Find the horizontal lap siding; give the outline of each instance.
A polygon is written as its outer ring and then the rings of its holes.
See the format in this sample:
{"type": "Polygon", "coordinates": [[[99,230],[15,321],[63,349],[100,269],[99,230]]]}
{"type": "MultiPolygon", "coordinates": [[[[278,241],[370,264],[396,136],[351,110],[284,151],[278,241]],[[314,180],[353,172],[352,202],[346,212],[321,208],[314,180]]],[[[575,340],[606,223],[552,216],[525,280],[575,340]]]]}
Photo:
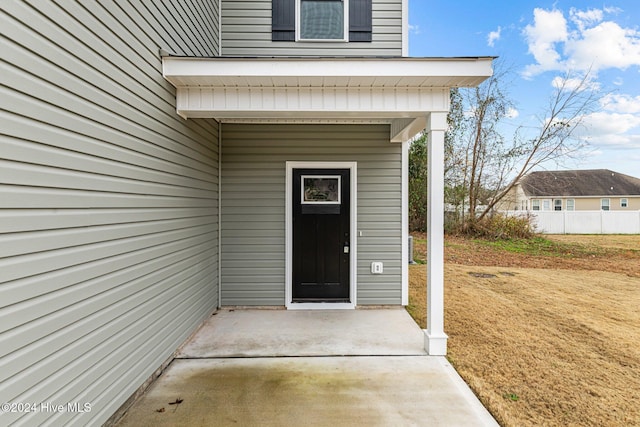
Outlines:
{"type": "Polygon", "coordinates": [[[224,124],[222,132],[222,255],[221,266],[222,305],[284,305],[285,289],[285,161],[357,161],[358,189],[358,229],[364,236],[358,237],[357,260],[358,287],[357,304],[401,304],[401,145],[389,143],[389,127],[385,125],[258,125],[224,124]],[[384,261],[384,275],[370,275],[371,261],[384,261]]]}
{"type": "Polygon", "coordinates": [[[17,425],[99,425],[107,420],[218,305],[218,124],[212,120],[183,120],[175,114],[175,90],[162,76],[159,47],[184,55],[212,56],[218,53],[217,2],[205,1],[124,2],[6,2],[1,13],[3,61],[0,65],[0,90],[3,101],[0,120],[0,402],[91,403],[90,413],[13,413],[0,415],[0,425],[17,425]]]}
{"type": "Polygon", "coordinates": [[[372,7],[372,42],[357,42],[353,43],[335,42],[272,42],[271,27],[271,6],[272,0],[222,0],[222,55],[227,56],[402,56],[402,0],[373,0],[372,7]]]}

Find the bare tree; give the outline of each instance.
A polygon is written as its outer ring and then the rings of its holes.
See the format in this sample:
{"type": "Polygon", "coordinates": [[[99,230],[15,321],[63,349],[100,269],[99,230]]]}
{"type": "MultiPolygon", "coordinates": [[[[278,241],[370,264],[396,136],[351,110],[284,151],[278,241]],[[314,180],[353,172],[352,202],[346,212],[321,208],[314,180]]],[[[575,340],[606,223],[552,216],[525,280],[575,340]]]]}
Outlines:
{"type": "Polygon", "coordinates": [[[459,191],[457,203],[463,204],[463,230],[491,213],[495,207],[509,192],[521,178],[537,166],[549,161],[559,161],[577,153],[586,145],[586,141],[578,137],[578,130],[583,126],[585,117],[595,109],[598,99],[588,74],[576,79],[569,73],[555,81],[555,89],[537,127],[531,128],[519,127],[509,142],[504,138],[499,125],[512,111],[513,104],[504,88],[508,84],[509,72],[498,62],[493,76],[478,87],[466,91],[463,102],[465,111],[463,117],[458,113],[456,120],[450,123],[450,131],[454,137],[445,168],[448,188],[464,189],[463,196],[459,191]]]}
{"type": "Polygon", "coordinates": [[[499,129],[499,124],[509,113],[513,106],[504,88],[509,74],[500,63],[496,63],[493,76],[476,88],[452,92],[452,104],[446,142],[445,178],[448,192],[447,202],[455,204],[463,217],[462,226],[474,220],[478,204],[488,197],[487,189],[498,188],[500,182],[495,179],[505,174],[505,160],[512,157],[506,151],[505,141],[499,129]]]}
{"type": "Polygon", "coordinates": [[[561,162],[578,154],[587,144],[587,140],[579,135],[584,125],[585,118],[597,108],[599,95],[591,81],[589,73],[584,74],[580,79],[573,78],[569,72],[562,77],[555,80],[555,89],[549,100],[548,106],[543,117],[539,118],[539,126],[533,136],[527,137],[522,137],[522,127],[516,131],[512,147],[507,153],[507,163],[511,165],[505,169],[506,174],[500,177],[500,182],[509,179],[507,185],[496,187],[496,192],[477,219],[482,219],[500,202],[519,181],[535,167],[549,161],[561,162]]]}

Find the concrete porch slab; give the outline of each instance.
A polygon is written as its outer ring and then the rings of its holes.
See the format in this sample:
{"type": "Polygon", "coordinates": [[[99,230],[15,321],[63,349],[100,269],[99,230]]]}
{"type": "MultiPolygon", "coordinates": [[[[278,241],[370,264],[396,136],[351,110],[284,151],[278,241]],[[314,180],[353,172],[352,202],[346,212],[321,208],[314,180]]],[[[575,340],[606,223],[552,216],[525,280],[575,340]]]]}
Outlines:
{"type": "Polygon", "coordinates": [[[403,308],[385,308],[381,309],[336,310],[240,310],[222,309],[209,319],[192,339],[179,353],[179,358],[225,357],[323,356],[390,355],[425,355],[424,344],[424,333],[403,308]]]}
{"type": "Polygon", "coordinates": [[[497,424],[443,357],[425,356],[359,356],[355,357],[306,357],[175,360],[170,367],[119,423],[120,427],[205,426],[393,426],[497,426],[497,424]],[[168,405],[179,398],[183,401],[178,405],[168,405]]]}
{"type": "Polygon", "coordinates": [[[179,355],[117,424],[122,427],[135,426],[322,426],[498,426],[495,421],[444,357],[427,356],[424,350],[424,334],[403,308],[393,309],[321,310],[296,311],[223,309],[213,315],[182,349],[179,355]],[[171,405],[177,398],[181,403],[171,405]]]}

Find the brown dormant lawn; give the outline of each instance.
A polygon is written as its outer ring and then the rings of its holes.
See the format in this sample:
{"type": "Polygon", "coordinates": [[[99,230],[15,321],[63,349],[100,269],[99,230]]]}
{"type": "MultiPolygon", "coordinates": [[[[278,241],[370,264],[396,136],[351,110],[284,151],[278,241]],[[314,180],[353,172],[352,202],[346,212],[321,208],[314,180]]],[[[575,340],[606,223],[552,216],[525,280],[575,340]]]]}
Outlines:
{"type": "MultiPolygon", "coordinates": [[[[640,236],[612,236],[611,240],[598,236],[575,236],[556,239],[562,242],[539,249],[495,245],[447,236],[445,254],[445,330],[449,335],[449,360],[502,426],[640,426],[640,236]]],[[[425,284],[425,265],[410,267],[410,310],[424,328],[425,284]]],[[[424,251],[423,241],[418,239],[417,249],[424,251]]],[[[416,254],[416,259],[424,259],[424,255],[416,254]]]]}

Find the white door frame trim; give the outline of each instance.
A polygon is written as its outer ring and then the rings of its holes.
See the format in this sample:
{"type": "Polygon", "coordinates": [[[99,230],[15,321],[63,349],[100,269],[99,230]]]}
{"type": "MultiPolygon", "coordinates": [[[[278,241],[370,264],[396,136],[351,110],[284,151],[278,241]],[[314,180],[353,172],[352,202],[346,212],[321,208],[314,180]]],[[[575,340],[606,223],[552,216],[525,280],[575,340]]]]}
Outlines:
{"type": "Polygon", "coordinates": [[[287,309],[355,309],[357,302],[357,186],[357,162],[323,162],[301,161],[286,161],[285,241],[285,305],[287,309]],[[333,169],[350,169],[350,269],[349,273],[350,287],[350,302],[346,303],[292,303],[292,258],[293,238],[292,215],[293,170],[298,168],[333,169]]]}

